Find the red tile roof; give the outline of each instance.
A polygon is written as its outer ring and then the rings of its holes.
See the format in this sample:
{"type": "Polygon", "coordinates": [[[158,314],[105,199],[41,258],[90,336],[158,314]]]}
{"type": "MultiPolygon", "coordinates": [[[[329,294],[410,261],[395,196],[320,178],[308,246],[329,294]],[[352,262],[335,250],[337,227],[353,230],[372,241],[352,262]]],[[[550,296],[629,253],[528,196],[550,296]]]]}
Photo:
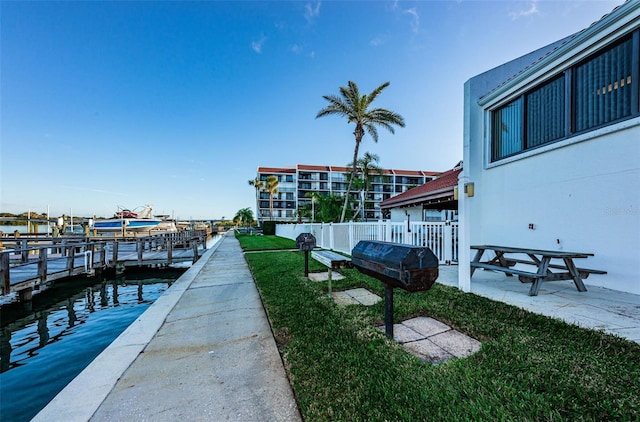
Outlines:
{"type": "Polygon", "coordinates": [[[296,169],[294,168],[280,168],[262,167],[258,167],[257,172],[260,173],[296,173],[296,169]]]}
{"type": "Polygon", "coordinates": [[[329,167],[327,166],[307,165],[302,164],[298,164],[298,170],[305,170],[324,171],[329,171],[329,167]]]}
{"type": "MultiPolygon", "coordinates": [[[[296,167],[274,168],[276,167],[258,167],[257,172],[260,173],[296,173],[296,171],[326,171],[347,173],[351,171],[351,167],[341,166],[321,166],[315,165],[297,164],[296,167]]],[[[431,177],[440,175],[442,173],[431,171],[409,170],[387,169],[383,169],[382,173],[384,174],[402,176],[426,176],[431,177]]]]}
{"type": "Polygon", "coordinates": [[[416,204],[447,194],[451,194],[458,181],[458,177],[463,168],[457,168],[444,172],[441,176],[422,185],[409,190],[391,198],[385,200],[380,203],[382,208],[392,208],[396,206],[406,206],[416,204]]]}

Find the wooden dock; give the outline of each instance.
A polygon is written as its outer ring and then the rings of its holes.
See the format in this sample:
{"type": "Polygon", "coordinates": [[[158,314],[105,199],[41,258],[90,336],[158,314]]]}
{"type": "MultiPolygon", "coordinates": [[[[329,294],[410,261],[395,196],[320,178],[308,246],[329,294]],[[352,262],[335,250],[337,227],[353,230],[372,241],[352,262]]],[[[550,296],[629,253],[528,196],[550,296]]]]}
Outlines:
{"type": "Polygon", "coordinates": [[[2,245],[4,249],[0,251],[0,282],[2,286],[2,295],[6,295],[17,291],[20,301],[27,301],[31,299],[34,290],[43,290],[57,280],[79,275],[93,276],[95,272],[111,268],[121,273],[126,267],[165,266],[182,262],[195,262],[206,250],[207,233],[203,231],[195,230],[176,233],[165,233],[133,238],[77,237],[56,238],[28,237],[2,238],[2,245]]]}

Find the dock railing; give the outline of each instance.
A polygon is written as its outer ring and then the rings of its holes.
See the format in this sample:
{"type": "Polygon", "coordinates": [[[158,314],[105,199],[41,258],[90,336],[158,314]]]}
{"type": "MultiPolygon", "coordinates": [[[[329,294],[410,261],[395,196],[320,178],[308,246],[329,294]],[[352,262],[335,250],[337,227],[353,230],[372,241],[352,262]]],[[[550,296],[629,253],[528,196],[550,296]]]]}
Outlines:
{"type": "Polygon", "coordinates": [[[21,300],[29,300],[33,290],[45,288],[55,280],[82,274],[93,275],[96,269],[116,268],[120,266],[168,265],[175,262],[196,261],[206,249],[207,233],[203,230],[188,230],[183,232],[155,234],[149,236],[128,238],[124,237],[113,238],[103,237],[25,237],[3,238],[3,248],[0,252],[0,285],[3,295],[18,291],[21,300]]]}
{"type": "Polygon", "coordinates": [[[276,235],[295,240],[300,233],[312,233],[316,238],[316,243],[319,247],[349,254],[360,240],[366,240],[383,241],[418,246],[429,247],[438,258],[441,264],[447,264],[458,263],[458,221],[420,222],[401,222],[380,221],[376,222],[320,223],[276,224],[276,235]]]}

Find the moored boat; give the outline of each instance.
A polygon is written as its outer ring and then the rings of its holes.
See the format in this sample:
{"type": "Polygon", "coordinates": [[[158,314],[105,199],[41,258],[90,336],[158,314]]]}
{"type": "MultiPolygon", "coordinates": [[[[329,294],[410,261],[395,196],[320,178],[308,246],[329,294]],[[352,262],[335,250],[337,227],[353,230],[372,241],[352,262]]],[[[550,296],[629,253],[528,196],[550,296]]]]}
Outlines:
{"type": "Polygon", "coordinates": [[[160,223],[152,230],[159,232],[178,232],[176,221],[168,215],[155,215],[156,218],[160,219],[160,223]]]}
{"type": "Polygon", "coordinates": [[[147,231],[153,229],[159,225],[162,219],[152,217],[152,209],[150,205],[146,205],[140,213],[126,209],[120,209],[115,213],[113,218],[101,220],[94,220],[92,229],[101,232],[108,232],[131,231],[137,232],[142,231],[147,231]]]}

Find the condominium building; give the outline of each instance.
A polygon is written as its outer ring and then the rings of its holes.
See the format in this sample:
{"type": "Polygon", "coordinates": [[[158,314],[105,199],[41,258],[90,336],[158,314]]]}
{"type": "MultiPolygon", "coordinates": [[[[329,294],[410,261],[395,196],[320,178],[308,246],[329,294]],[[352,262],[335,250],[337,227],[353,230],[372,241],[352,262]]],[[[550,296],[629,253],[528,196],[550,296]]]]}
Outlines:
{"type": "MultiPolygon", "coordinates": [[[[278,221],[291,221],[298,220],[300,216],[299,210],[306,208],[310,205],[312,200],[308,193],[331,194],[344,196],[347,190],[348,178],[351,169],[347,167],[298,164],[294,167],[258,167],[257,176],[262,182],[266,182],[268,176],[275,176],[279,182],[278,193],[273,195],[273,217],[271,217],[270,200],[270,194],[263,189],[259,191],[257,207],[260,219],[272,219],[278,221]]],[[[380,202],[404,192],[413,187],[421,185],[437,177],[441,173],[429,171],[384,169],[379,173],[371,174],[371,185],[366,194],[366,198],[361,198],[361,193],[352,190],[351,195],[356,202],[361,201],[362,209],[360,217],[369,220],[377,220],[383,218],[380,202]]]]}

